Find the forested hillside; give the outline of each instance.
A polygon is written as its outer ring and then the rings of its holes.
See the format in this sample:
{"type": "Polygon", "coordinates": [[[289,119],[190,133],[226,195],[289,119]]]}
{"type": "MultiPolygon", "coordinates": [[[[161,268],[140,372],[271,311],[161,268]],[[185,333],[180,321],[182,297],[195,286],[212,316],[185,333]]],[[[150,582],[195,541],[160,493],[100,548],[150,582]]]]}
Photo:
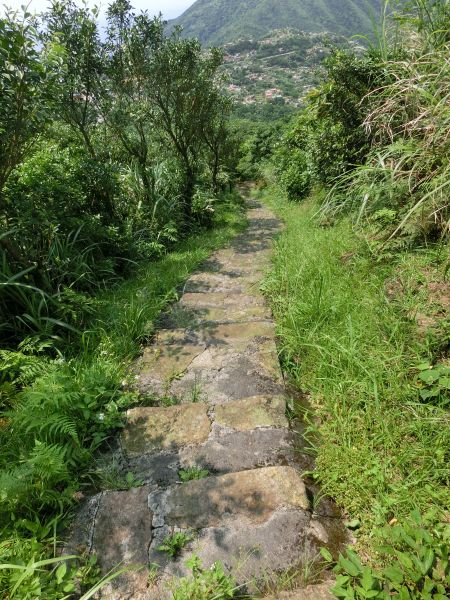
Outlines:
{"type": "Polygon", "coordinates": [[[182,26],[185,37],[198,37],[205,45],[220,45],[242,38],[260,37],[272,30],[290,27],[307,32],[321,32],[326,31],[347,36],[373,34],[373,20],[379,22],[382,2],[378,0],[197,0],[184,14],[171,22],[171,26],[182,26]]]}

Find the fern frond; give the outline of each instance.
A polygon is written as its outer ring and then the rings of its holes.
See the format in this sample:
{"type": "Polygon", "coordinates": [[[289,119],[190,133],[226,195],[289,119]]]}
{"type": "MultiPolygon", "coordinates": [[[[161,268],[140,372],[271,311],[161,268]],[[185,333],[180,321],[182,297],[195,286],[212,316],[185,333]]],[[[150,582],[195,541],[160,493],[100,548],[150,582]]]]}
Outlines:
{"type": "Polygon", "coordinates": [[[39,419],[39,417],[43,415],[37,415],[37,419],[32,419],[32,415],[27,415],[30,420],[25,428],[25,432],[28,434],[35,432],[39,434],[39,436],[49,442],[70,437],[74,442],[79,443],[76,424],[69,416],[58,413],[50,415],[44,415],[44,419],[39,419]]]}
{"type": "Polygon", "coordinates": [[[29,465],[33,468],[33,474],[36,479],[40,480],[44,483],[62,481],[68,479],[68,471],[66,461],[66,448],[57,444],[48,444],[36,440],[35,445],[27,461],[29,465]]]}

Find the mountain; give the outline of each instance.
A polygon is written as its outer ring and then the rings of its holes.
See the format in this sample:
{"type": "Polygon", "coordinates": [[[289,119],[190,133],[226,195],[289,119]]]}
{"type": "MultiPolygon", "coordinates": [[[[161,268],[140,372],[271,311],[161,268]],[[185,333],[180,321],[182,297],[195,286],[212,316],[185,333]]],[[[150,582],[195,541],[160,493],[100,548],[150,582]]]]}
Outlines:
{"type": "Polygon", "coordinates": [[[182,25],[185,37],[198,37],[205,45],[221,45],[241,38],[260,37],[275,29],[294,28],[307,32],[321,32],[325,31],[346,36],[361,34],[369,34],[373,32],[372,18],[378,20],[381,10],[382,0],[198,0],[170,25],[182,25]]]}

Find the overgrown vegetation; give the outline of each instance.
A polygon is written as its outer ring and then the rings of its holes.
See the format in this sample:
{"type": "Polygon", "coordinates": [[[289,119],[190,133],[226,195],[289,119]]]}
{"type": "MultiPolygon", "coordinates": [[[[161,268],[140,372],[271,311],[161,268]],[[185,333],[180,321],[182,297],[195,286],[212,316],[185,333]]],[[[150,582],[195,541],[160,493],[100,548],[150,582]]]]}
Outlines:
{"type": "Polygon", "coordinates": [[[371,46],[362,56],[338,49],[325,62],[326,73],[323,84],[310,94],[309,105],[295,120],[276,152],[276,161],[281,183],[291,199],[302,199],[315,184],[325,185],[329,190],[321,210],[330,220],[338,213],[351,211],[360,225],[370,226],[374,234],[373,245],[402,249],[427,240],[432,241],[448,233],[450,170],[449,164],[450,148],[448,134],[450,120],[448,91],[450,87],[449,38],[450,8],[445,0],[415,0],[408,3],[405,11],[385,23],[385,30],[377,46],[371,46]]]}
{"type": "MultiPolygon", "coordinates": [[[[423,362],[435,363],[442,355],[446,342],[445,332],[429,330],[423,338],[418,335],[416,322],[409,312],[410,301],[416,303],[416,311],[427,309],[418,304],[417,292],[419,267],[425,263],[435,278],[443,277],[445,265],[445,248],[441,245],[422,254],[404,254],[391,262],[375,260],[364,239],[356,237],[348,220],[341,221],[330,228],[321,226],[315,220],[317,205],[313,200],[301,205],[285,203],[281,208],[288,226],[278,244],[274,268],[265,285],[279,326],[282,365],[298,388],[311,392],[311,403],[317,412],[320,441],[318,445],[317,472],[324,490],[337,500],[351,516],[359,516],[365,540],[369,545],[373,527],[408,514],[418,506],[425,512],[431,507],[443,508],[447,499],[446,487],[448,476],[448,418],[444,398],[422,400],[422,386],[418,384],[423,362]],[[406,265],[416,274],[405,294],[387,299],[387,286],[406,265]]],[[[272,201],[280,208],[276,188],[272,201]]]]}
{"type": "Polygon", "coordinates": [[[364,600],[369,597],[378,600],[388,600],[393,597],[413,599],[444,600],[448,597],[450,539],[449,532],[440,524],[422,522],[420,514],[416,512],[411,515],[410,522],[401,525],[397,524],[385,527],[380,534],[380,547],[379,551],[387,566],[382,570],[365,566],[354,552],[348,550],[345,558],[341,555],[334,570],[337,575],[336,584],[333,590],[336,597],[345,600],[364,600]]]}
{"type": "Polygon", "coordinates": [[[325,62],[324,82],[310,94],[308,106],[287,126],[275,150],[257,164],[248,152],[249,163],[262,180],[260,195],[286,220],[286,229],[277,244],[273,270],[264,285],[277,321],[282,364],[292,383],[311,404],[309,439],[317,454],[317,478],[323,490],[342,506],[354,535],[361,559],[352,551],[340,559],[336,568],[338,575],[337,598],[410,598],[440,600],[449,594],[448,562],[449,400],[448,257],[450,166],[449,126],[450,12],[448,1],[414,0],[386,21],[378,42],[361,55],[337,49],[325,62]]]}
{"type": "Polygon", "coordinates": [[[95,456],[123,421],[122,412],[139,399],[128,390],[127,367],[151,334],[156,317],[167,304],[176,299],[177,288],[203,259],[239,231],[244,222],[238,196],[226,191],[230,175],[226,120],[228,105],[220,91],[220,50],[204,51],[196,40],[181,40],[178,31],[166,38],[163,22],[144,13],[135,14],[127,0],[115,0],[107,10],[107,32],[100,34],[96,12],[67,0],[54,2],[42,18],[6,11],[0,21],[0,527],[0,595],[9,598],[66,598],[74,595],[77,580],[84,589],[98,580],[98,569],[90,559],[74,564],[59,556],[61,531],[84,494],[96,489],[122,489],[141,484],[133,475],[96,469],[95,456]]]}
{"type": "MultiPolygon", "coordinates": [[[[214,250],[239,231],[244,223],[236,199],[232,196],[218,208],[214,217],[214,228],[191,237],[162,258],[141,266],[132,278],[95,298],[95,311],[79,342],[81,348],[76,356],[53,358],[45,354],[46,346],[39,355],[23,346],[21,351],[3,350],[0,355],[2,370],[1,400],[3,404],[0,431],[1,460],[0,483],[2,538],[0,545],[0,563],[23,565],[45,559],[60,547],[60,531],[72,509],[93,486],[102,489],[126,489],[130,484],[129,476],[94,470],[95,451],[123,424],[122,411],[139,401],[136,395],[127,391],[127,365],[139,353],[141,344],[152,334],[153,324],[164,307],[176,298],[176,289],[197,266],[214,250]]],[[[55,584],[53,571],[35,569],[34,577],[48,599],[65,597],[64,588],[75,572],[69,570],[62,584],[55,584]]],[[[5,595],[10,589],[12,581],[9,570],[0,570],[0,589],[5,595]]],[[[16,593],[20,599],[32,590],[25,581],[16,593]]],[[[85,577],[86,584],[98,575],[94,568],[91,578],[85,577]]],[[[138,483],[133,476],[132,485],[138,483]]]]}

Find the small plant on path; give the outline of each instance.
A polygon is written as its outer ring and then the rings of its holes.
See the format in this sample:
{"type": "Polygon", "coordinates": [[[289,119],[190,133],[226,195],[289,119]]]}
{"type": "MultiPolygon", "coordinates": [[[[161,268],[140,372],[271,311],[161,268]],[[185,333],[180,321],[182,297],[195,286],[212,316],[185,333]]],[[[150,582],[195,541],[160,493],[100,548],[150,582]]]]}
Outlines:
{"type": "Polygon", "coordinates": [[[186,483],[190,481],[196,480],[200,480],[209,476],[209,471],[205,469],[202,469],[198,467],[188,467],[190,468],[179,470],[179,477],[182,483],[186,483]]]}
{"type": "Polygon", "coordinates": [[[172,600],[225,600],[235,598],[237,593],[238,587],[232,576],[226,574],[222,563],[218,562],[214,563],[210,569],[203,569],[200,560],[198,556],[193,556],[186,564],[192,571],[192,577],[181,578],[176,582],[176,586],[172,591],[172,600]]]}
{"type": "Polygon", "coordinates": [[[187,544],[193,540],[193,536],[191,534],[183,532],[177,532],[172,535],[166,537],[161,545],[159,545],[157,549],[158,551],[167,553],[169,557],[173,559],[177,558],[181,551],[187,544]]]}

